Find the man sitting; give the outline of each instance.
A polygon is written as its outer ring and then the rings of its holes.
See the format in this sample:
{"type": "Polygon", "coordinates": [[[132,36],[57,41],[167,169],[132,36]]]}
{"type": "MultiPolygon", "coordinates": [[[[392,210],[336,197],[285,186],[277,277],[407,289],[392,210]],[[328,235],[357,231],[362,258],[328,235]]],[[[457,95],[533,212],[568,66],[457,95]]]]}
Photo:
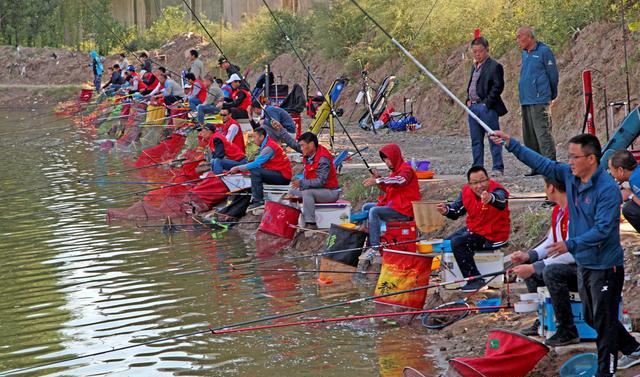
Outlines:
{"type": "Polygon", "coordinates": [[[272,139],[268,137],[266,131],[262,128],[258,128],[253,131],[253,140],[255,144],[259,146],[259,153],[255,160],[247,164],[233,167],[229,171],[230,175],[243,171],[249,171],[251,176],[252,201],[248,208],[250,210],[264,206],[264,195],[263,184],[286,185],[290,183],[292,176],[292,171],[291,164],[287,156],[281,147],[272,139]]]}
{"type": "Polygon", "coordinates": [[[221,132],[225,136],[228,141],[237,146],[244,152],[246,151],[244,137],[241,127],[235,119],[231,115],[228,109],[221,109],[220,112],[220,116],[223,122],[220,126],[221,132]]]}
{"type": "Polygon", "coordinates": [[[319,144],[317,136],[309,131],[301,135],[296,143],[295,150],[303,155],[304,173],[303,179],[299,180],[295,180],[290,183],[292,188],[289,192],[290,196],[301,197],[303,202],[303,213],[306,228],[313,229],[317,229],[317,225],[315,219],[315,203],[332,203],[337,201],[340,195],[340,189],[335,168],[333,162],[333,156],[325,147],[319,144]]]}
{"type": "MultiPolygon", "coordinates": [[[[573,257],[569,252],[555,257],[548,257],[547,252],[548,247],[554,243],[567,240],[569,215],[567,205],[567,197],[564,183],[545,178],[545,190],[548,200],[557,203],[552,211],[551,222],[551,227],[544,241],[528,252],[516,251],[510,255],[511,262],[516,264],[524,262],[511,270],[519,277],[525,280],[529,293],[536,293],[538,287],[547,286],[548,288],[557,324],[557,332],[544,343],[550,346],[562,346],[581,342],[575,324],[574,324],[569,292],[578,290],[577,283],[577,268],[573,257]]],[[[541,324],[537,319],[532,326],[522,331],[524,335],[533,336],[538,335],[538,328],[541,324]]]]}
{"type": "MultiPolygon", "coordinates": [[[[467,177],[468,183],[464,185],[460,193],[455,201],[447,204],[443,203],[438,205],[438,211],[443,215],[454,220],[466,214],[466,226],[447,237],[451,242],[454,255],[463,277],[467,277],[480,275],[473,257],[476,249],[492,249],[500,247],[507,243],[510,232],[510,213],[507,199],[509,194],[503,186],[490,179],[485,169],[479,166],[474,166],[468,170],[467,177]]],[[[485,284],[484,279],[476,279],[470,281],[461,288],[463,292],[473,292],[482,288],[485,284]]]]}
{"type": "Polygon", "coordinates": [[[197,80],[193,73],[190,72],[185,75],[185,77],[191,87],[191,92],[186,96],[188,101],[190,110],[195,111],[197,108],[197,106],[205,102],[207,94],[207,88],[205,84],[201,80],[197,80]]]}
{"type": "Polygon", "coordinates": [[[207,89],[206,90],[206,98],[204,102],[196,107],[197,111],[197,120],[200,126],[204,126],[205,114],[217,114],[220,110],[218,106],[223,100],[223,95],[222,91],[214,82],[214,78],[208,74],[204,79],[204,85],[207,89]]]}
{"type": "Polygon", "coordinates": [[[379,155],[392,173],[387,177],[381,177],[376,171],[372,171],[372,177],[366,179],[363,183],[364,187],[377,186],[384,192],[378,199],[377,203],[367,203],[363,205],[363,211],[368,211],[369,244],[370,248],[360,256],[358,268],[361,271],[368,269],[369,265],[373,263],[374,257],[379,256],[380,234],[381,221],[409,221],[414,217],[412,201],[420,200],[420,194],[417,176],[412,168],[406,164],[398,144],[387,144],[380,149],[379,155]]]}
{"type": "Polygon", "coordinates": [[[241,85],[243,80],[238,74],[232,74],[230,78],[226,82],[231,85],[232,88],[230,101],[224,102],[222,109],[228,109],[235,119],[247,119],[249,116],[247,111],[251,104],[251,93],[241,85]]]}
{"type": "Polygon", "coordinates": [[[619,184],[623,184],[625,182],[629,182],[630,189],[624,188],[621,189],[622,199],[624,203],[622,210],[624,217],[633,227],[636,231],[640,232],[640,169],[632,153],[626,150],[619,150],[614,153],[609,160],[609,171],[619,184]]]}
{"type": "Polygon", "coordinates": [[[215,124],[206,124],[201,131],[202,139],[209,139],[208,146],[212,153],[211,164],[211,170],[216,174],[221,174],[224,170],[228,170],[234,167],[247,163],[246,157],[244,151],[240,150],[236,145],[229,143],[225,137],[221,133],[217,131],[215,124]]]}

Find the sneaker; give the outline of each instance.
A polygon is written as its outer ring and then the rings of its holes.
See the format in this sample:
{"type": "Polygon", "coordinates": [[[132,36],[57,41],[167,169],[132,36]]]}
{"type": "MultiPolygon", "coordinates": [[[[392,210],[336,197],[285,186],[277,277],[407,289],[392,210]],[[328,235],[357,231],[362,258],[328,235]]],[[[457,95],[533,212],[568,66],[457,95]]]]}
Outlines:
{"type": "Polygon", "coordinates": [[[487,289],[484,279],[476,279],[469,281],[463,286],[459,289],[463,292],[473,292],[487,289]]]}
{"type": "Polygon", "coordinates": [[[580,343],[580,338],[575,334],[567,332],[565,333],[558,332],[545,341],[545,345],[553,347],[566,346],[568,345],[580,343]]]}
{"type": "Polygon", "coordinates": [[[499,170],[493,170],[492,172],[491,170],[490,176],[493,178],[499,178],[504,176],[504,172],[499,170]]]}
{"type": "Polygon", "coordinates": [[[359,256],[359,260],[365,260],[372,261],[374,258],[375,257],[380,255],[377,249],[371,248],[369,248],[359,256]]]}
{"type": "Polygon", "coordinates": [[[255,209],[262,208],[264,205],[264,201],[257,201],[250,203],[248,207],[247,206],[247,211],[253,210],[255,209]]]}
{"type": "Polygon", "coordinates": [[[524,177],[532,177],[540,175],[540,174],[532,170],[528,173],[524,174],[524,177]]]}
{"type": "Polygon", "coordinates": [[[534,323],[529,327],[525,328],[520,331],[521,334],[527,336],[538,336],[539,334],[539,329],[540,323],[538,319],[536,319],[534,323]]]}
{"type": "Polygon", "coordinates": [[[624,355],[620,358],[618,360],[617,368],[620,369],[627,369],[631,367],[640,363],[640,347],[638,347],[634,352],[628,355],[624,355]]]}

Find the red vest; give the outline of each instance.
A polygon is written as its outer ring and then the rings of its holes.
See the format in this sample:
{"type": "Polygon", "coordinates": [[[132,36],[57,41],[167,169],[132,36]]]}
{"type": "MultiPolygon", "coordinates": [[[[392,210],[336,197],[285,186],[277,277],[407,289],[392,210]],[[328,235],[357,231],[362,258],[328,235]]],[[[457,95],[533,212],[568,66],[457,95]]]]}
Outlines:
{"type": "Polygon", "coordinates": [[[147,87],[146,85],[136,71],[131,73],[132,77],[132,81],[137,81],[138,83],[138,93],[147,89],[147,87]]]}
{"type": "MultiPolygon", "coordinates": [[[[462,188],[462,201],[467,213],[466,223],[469,231],[480,235],[493,242],[501,242],[509,240],[510,228],[510,212],[508,204],[504,210],[500,210],[489,204],[484,204],[478,196],[473,192],[468,184],[462,188]]],[[[504,187],[490,179],[489,184],[488,192],[492,192],[497,189],[507,190],[504,187]]]]}
{"type": "Polygon", "coordinates": [[[398,176],[400,171],[410,171],[410,178],[406,185],[380,185],[380,188],[386,193],[378,198],[377,206],[387,206],[404,215],[410,217],[414,217],[413,206],[412,201],[419,201],[421,198],[418,179],[412,168],[404,164],[397,172],[392,172],[389,177],[398,176]]]}
{"type": "Polygon", "coordinates": [[[198,93],[197,97],[200,101],[203,105],[204,104],[207,96],[207,91],[208,89],[204,83],[200,80],[195,80],[193,85],[192,88],[196,86],[194,85],[197,84],[200,86],[200,90],[198,93]]]}
{"type": "Polygon", "coordinates": [[[238,132],[236,134],[234,138],[231,142],[235,145],[239,147],[244,153],[246,150],[244,139],[244,136],[241,127],[235,119],[231,119],[231,120],[226,122],[222,124],[222,128],[224,132],[225,136],[227,134],[229,129],[231,125],[235,124],[238,128],[238,132]]]}
{"type": "Polygon", "coordinates": [[[216,139],[220,140],[223,144],[224,147],[225,157],[234,161],[239,161],[246,157],[245,156],[244,151],[240,150],[237,146],[227,141],[225,137],[219,132],[215,132],[210,139],[209,146],[212,151],[215,151],[214,140],[216,139]]]}
{"type": "Polygon", "coordinates": [[[328,158],[330,162],[330,171],[326,181],[323,188],[331,189],[335,189],[339,187],[336,171],[333,162],[333,157],[329,151],[324,147],[319,144],[316,153],[311,163],[307,163],[307,159],[304,157],[304,178],[309,180],[317,178],[317,169],[319,161],[322,157],[328,158]]]}
{"type": "Polygon", "coordinates": [[[568,205],[564,208],[562,216],[560,219],[560,224],[561,238],[559,241],[556,229],[558,224],[558,217],[559,211],[561,207],[557,204],[552,211],[551,226],[553,238],[554,242],[564,241],[567,240],[568,226],[569,214],[568,209],[568,205]]]}
{"type": "Polygon", "coordinates": [[[274,154],[271,159],[270,159],[261,166],[265,169],[272,170],[280,172],[284,178],[290,180],[292,176],[292,170],[290,161],[288,157],[280,146],[275,141],[268,137],[265,147],[270,147],[274,152],[274,154]]]}
{"type": "Polygon", "coordinates": [[[244,92],[245,94],[245,98],[241,104],[236,107],[237,108],[243,110],[247,110],[247,109],[251,104],[251,93],[247,90],[240,87],[237,88],[231,93],[231,97],[234,102],[237,98],[240,92],[244,92]]]}

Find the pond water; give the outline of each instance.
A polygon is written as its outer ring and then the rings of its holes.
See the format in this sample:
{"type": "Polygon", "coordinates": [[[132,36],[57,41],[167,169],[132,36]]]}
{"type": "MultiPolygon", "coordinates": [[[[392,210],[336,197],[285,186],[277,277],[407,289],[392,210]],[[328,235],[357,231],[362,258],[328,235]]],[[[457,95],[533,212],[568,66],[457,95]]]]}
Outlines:
{"type": "MultiPolygon", "coordinates": [[[[0,375],[113,376],[398,376],[407,364],[434,376],[436,372],[429,360],[427,336],[420,326],[403,326],[365,321],[280,328],[221,335],[199,334],[22,371],[18,369],[31,367],[220,326],[372,294],[373,284],[318,287],[315,275],[228,269],[231,262],[258,258],[267,258],[276,251],[271,247],[243,241],[243,235],[233,230],[216,239],[206,232],[179,232],[167,237],[159,228],[140,228],[133,224],[108,224],[105,219],[106,207],[125,207],[133,203],[133,198],[111,202],[97,200],[149,187],[107,183],[80,183],[76,180],[128,168],[134,156],[99,150],[90,135],[44,113],[0,113],[0,158],[2,162],[0,215],[0,375]]],[[[374,304],[365,303],[312,313],[279,322],[312,318],[374,313],[374,304]]],[[[115,181],[145,181],[136,171],[108,178],[115,181]]],[[[313,268],[311,261],[275,265],[284,268],[313,268]]]]}

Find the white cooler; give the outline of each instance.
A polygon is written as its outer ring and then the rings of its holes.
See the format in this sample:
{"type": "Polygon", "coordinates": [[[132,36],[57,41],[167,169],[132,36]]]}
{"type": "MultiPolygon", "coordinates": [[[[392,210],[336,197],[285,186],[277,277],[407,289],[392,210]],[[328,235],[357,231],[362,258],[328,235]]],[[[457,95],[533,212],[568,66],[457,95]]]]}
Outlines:
{"type": "MultiPolygon", "coordinates": [[[[476,252],[474,256],[475,261],[480,274],[484,274],[502,271],[504,268],[504,253],[500,251],[494,251],[490,252],[476,252]]],[[[444,266],[440,267],[441,273],[441,277],[444,282],[462,279],[463,277],[452,252],[443,253],[443,260],[444,266]],[[454,276],[451,271],[456,274],[454,276]]],[[[503,276],[496,276],[488,285],[490,288],[499,288],[503,286],[503,276]]],[[[463,284],[458,283],[445,286],[446,289],[455,289],[461,286],[463,284]]],[[[484,279],[487,281],[493,277],[489,277],[484,279]]]]}
{"type": "MultiPolygon", "coordinates": [[[[329,229],[332,223],[338,225],[349,222],[351,214],[351,202],[344,200],[338,200],[337,202],[331,203],[316,203],[315,208],[315,216],[316,224],[319,229],[329,229]]],[[[304,226],[303,216],[301,216],[301,222],[300,226],[304,226]]]]}

